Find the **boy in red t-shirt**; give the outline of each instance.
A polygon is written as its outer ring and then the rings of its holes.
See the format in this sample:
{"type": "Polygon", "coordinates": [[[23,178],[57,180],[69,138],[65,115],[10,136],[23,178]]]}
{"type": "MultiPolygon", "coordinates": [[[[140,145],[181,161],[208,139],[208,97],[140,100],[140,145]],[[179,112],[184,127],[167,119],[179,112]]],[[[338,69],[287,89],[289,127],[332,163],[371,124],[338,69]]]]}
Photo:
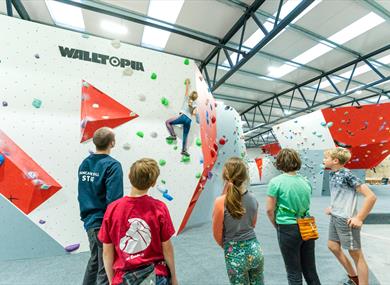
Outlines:
{"type": "Polygon", "coordinates": [[[148,192],[149,188],[155,186],[160,170],[155,160],[145,158],[135,162],[131,167],[129,177],[132,187],[130,194],[110,204],[105,213],[102,225],[98,237],[103,244],[103,259],[106,272],[111,285],[130,284],[139,284],[156,276],[156,283],[163,285],[178,285],[175,269],[173,247],[170,239],[175,232],[168,209],[164,203],[149,196],[148,192]]]}

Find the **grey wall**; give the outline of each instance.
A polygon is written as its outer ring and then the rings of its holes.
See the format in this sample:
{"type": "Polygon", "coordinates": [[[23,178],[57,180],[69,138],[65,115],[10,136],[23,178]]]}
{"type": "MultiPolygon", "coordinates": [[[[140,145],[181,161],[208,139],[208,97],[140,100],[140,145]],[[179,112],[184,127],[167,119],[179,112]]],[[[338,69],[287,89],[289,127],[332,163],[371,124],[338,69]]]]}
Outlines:
{"type": "Polygon", "coordinates": [[[66,253],[63,247],[35,224],[20,211],[9,202],[4,196],[0,194],[0,260],[25,259],[32,258],[45,257],[59,255],[65,255],[66,253]]]}
{"type": "Polygon", "coordinates": [[[223,182],[221,176],[224,163],[229,158],[234,156],[246,158],[246,150],[245,143],[243,139],[243,134],[240,116],[233,108],[225,105],[221,102],[218,102],[217,109],[217,142],[223,136],[227,137],[227,142],[224,146],[219,145],[218,156],[217,160],[212,170],[212,177],[207,182],[204,190],[200,196],[195,206],[191,216],[187,224],[186,228],[201,224],[206,222],[211,221],[213,208],[215,199],[222,193],[223,187],[223,182]]]}
{"type": "Polygon", "coordinates": [[[310,182],[313,188],[313,196],[321,196],[323,188],[323,171],[322,167],[323,155],[323,150],[300,150],[299,152],[302,162],[301,170],[298,172],[303,176],[307,178],[310,182]]]}

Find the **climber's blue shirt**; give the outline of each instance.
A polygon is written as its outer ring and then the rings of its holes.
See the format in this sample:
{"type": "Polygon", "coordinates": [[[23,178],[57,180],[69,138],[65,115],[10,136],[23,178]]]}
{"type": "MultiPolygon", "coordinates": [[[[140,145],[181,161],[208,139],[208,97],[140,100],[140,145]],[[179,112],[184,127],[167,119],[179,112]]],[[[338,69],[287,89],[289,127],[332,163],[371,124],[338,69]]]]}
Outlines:
{"type": "Polygon", "coordinates": [[[85,159],[79,167],[78,176],[78,198],[80,209],[80,213],[81,219],[84,223],[84,228],[87,230],[100,227],[108,204],[122,197],[123,197],[123,171],[120,163],[107,154],[92,154],[85,159]]]}

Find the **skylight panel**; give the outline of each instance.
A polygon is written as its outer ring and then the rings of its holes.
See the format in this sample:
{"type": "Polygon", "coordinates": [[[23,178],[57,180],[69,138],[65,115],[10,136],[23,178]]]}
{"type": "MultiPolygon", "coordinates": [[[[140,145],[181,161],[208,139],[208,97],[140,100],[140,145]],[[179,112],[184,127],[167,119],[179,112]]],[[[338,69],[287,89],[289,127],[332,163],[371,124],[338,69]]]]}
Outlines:
{"type": "MultiPolygon", "coordinates": [[[[328,38],[328,40],[332,41],[338,44],[343,44],[364,33],[382,23],[385,21],[384,19],[373,12],[370,12],[369,14],[351,24],[345,28],[338,32],[328,38]]],[[[308,63],[332,50],[334,48],[324,44],[320,43],[315,46],[304,52],[293,59],[292,61],[304,64],[308,63]]],[[[269,76],[276,77],[282,77],[296,69],[298,67],[291,68],[287,68],[288,64],[285,64],[280,67],[281,71],[274,70],[273,72],[268,74],[269,76]]]]}
{"type": "Polygon", "coordinates": [[[74,29],[81,31],[85,31],[85,26],[81,8],[51,0],[45,0],[47,7],[52,18],[56,25],[74,29]]]}
{"type": "Polygon", "coordinates": [[[381,17],[373,12],[370,13],[351,24],[328,38],[329,40],[334,42],[338,44],[343,44],[366,32],[380,24],[386,20],[381,17]]]}
{"type": "MultiPolygon", "coordinates": [[[[175,23],[179,14],[184,3],[184,0],[174,0],[176,1],[168,0],[150,0],[148,12],[147,16],[154,18],[170,23],[175,23]]],[[[170,32],[161,30],[156,28],[145,26],[142,38],[142,45],[151,47],[159,49],[164,49],[171,33],[170,32]]]]}
{"type": "Polygon", "coordinates": [[[127,27],[117,23],[105,20],[103,20],[100,24],[101,28],[108,32],[115,34],[124,35],[128,33],[128,31],[127,27]]]}

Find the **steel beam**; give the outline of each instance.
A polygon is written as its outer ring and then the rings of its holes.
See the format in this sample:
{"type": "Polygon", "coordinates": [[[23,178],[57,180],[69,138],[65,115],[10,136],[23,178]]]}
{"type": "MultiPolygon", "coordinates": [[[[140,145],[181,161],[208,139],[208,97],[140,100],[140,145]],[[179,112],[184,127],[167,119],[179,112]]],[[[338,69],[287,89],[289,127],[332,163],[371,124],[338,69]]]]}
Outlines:
{"type": "MultiPolygon", "coordinates": [[[[331,47],[336,47],[342,51],[347,53],[356,57],[360,57],[361,55],[360,53],[354,50],[342,45],[332,41],[323,36],[306,29],[295,24],[290,24],[285,28],[291,29],[306,36],[306,37],[310,38],[319,43],[325,44],[331,47]]],[[[227,5],[238,8],[242,10],[247,9],[248,5],[240,0],[216,0],[227,5]]],[[[256,10],[256,14],[263,17],[269,18],[275,21],[276,17],[267,12],[260,10],[256,10]]],[[[377,3],[376,7],[382,10],[388,16],[389,12],[377,3]]],[[[390,70],[390,66],[379,62],[374,60],[374,62],[390,70]]],[[[364,2],[373,2],[375,1],[369,0],[364,0],[364,2]]]]}
{"type": "Polygon", "coordinates": [[[31,21],[31,19],[24,6],[20,0],[12,0],[12,3],[19,15],[23,20],[31,21]]]}
{"type": "MultiPolygon", "coordinates": [[[[221,40],[221,43],[224,44],[228,43],[229,41],[239,30],[244,25],[251,15],[254,12],[266,1],[264,0],[256,0],[248,7],[247,7],[244,13],[233,26],[226,34],[221,40]]],[[[200,66],[200,70],[204,70],[202,69],[220,52],[220,48],[216,47],[210,53],[201,64],[200,66]]]]}
{"type": "Polygon", "coordinates": [[[12,4],[11,0],[5,0],[6,2],[7,15],[11,17],[13,16],[12,4]]]}
{"type": "MultiPolygon", "coordinates": [[[[303,0],[300,4],[277,24],[274,29],[271,30],[266,36],[261,39],[259,43],[254,46],[244,57],[239,63],[234,66],[213,85],[211,91],[214,91],[229,78],[247,62],[262,48],[267,44],[280,32],[311,4],[315,0],[303,0]]],[[[206,57],[205,64],[211,61],[210,57],[213,58],[214,56],[211,52],[207,58],[206,57]]],[[[205,66],[203,63],[201,66],[205,66]]]]}
{"type": "Polygon", "coordinates": [[[67,4],[84,9],[118,18],[159,29],[180,35],[198,41],[221,48],[223,48],[236,53],[242,54],[243,52],[237,49],[225,44],[221,44],[219,38],[211,36],[207,34],[195,31],[185,27],[167,22],[143,15],[143,14],[121,8],[99,1],[85,0],[81,1],[75,0],[54,0],[56,1],[67,4]]]}
{"type": "MultiPolygon", "coordinates": [[[[312,83],[320,79],[330,75],[350,66],[351,66],[364,60],[374,56],[390,49],[390,44],[383,47],[368,54],[357,59],[355,59],[338,67],[326,72],[325,73],[308,80],[284,91],[272,97],[262,101],[244,111],[243,113],[247,112],[250,110],[263,103],[271,100],[284,94],[286,94],[294,90],[312,83]]],[[[351,94],[353,94],[353,92],[348,92],[333,98],[338,98],[347,96],[351,94]]],[[[372,86],[372,85],[367,84],[364,89],[366,89],[372,86]]],[[[355,89],[354,91],[355,91],[359,89],[355,89]]],[[[323,101],[326,102],[327,100],[323,101]]]]}

